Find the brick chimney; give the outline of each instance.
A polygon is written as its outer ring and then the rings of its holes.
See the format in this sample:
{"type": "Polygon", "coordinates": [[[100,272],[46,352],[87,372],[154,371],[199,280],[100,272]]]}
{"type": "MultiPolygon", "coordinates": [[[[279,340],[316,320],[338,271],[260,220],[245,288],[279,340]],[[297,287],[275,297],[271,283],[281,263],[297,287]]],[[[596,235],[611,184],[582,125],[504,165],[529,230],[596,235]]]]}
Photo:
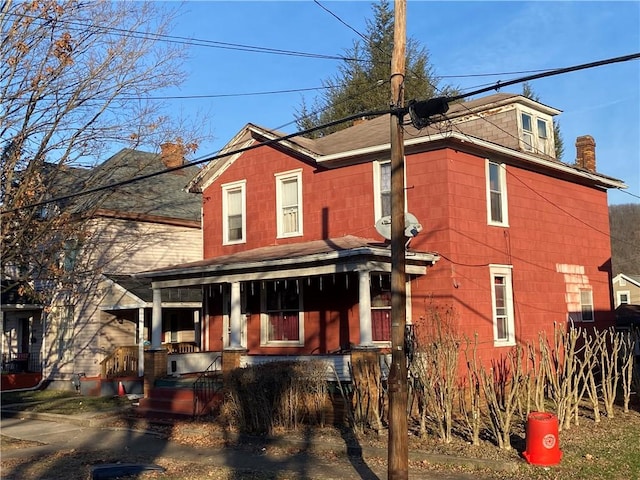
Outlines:
{"type": "Polygon", "coordinates": [[[576,139],[576,166],[587,170],[595,173],[596,169],[595,141],[593,137],[589,135],[581,136],[576,139]]]}
{"type": "Polygon", "coordinates": [[[161,151],[161,157],[162,161],[167,168],[171,168],[180,166],[184,164],[185,149],[183,145],[174,143],[167,142],[160,145],[161,151]]]}

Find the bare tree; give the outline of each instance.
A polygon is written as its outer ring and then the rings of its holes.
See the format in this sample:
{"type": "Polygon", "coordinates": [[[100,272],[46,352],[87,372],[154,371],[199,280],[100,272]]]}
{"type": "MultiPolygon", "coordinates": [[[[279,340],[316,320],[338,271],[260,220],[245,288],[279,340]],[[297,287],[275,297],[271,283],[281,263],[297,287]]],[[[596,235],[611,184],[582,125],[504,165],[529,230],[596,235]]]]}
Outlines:
{"type": "MultiPolygon", "coordinates": [[[[192,144],[193,139],[188,137],[163,114],[163,105],[148,98],[153,91],[180,84],[184,77],[180,69],[184,54],[183,47],[160,41],[160,36],[168,31],[173,14],[154,2],[78,2],[73,0],[7,1],[0,3],[0,126],[1,184],[3,277],[9,275],[16,284],[27,285],[35,279],[58,280],[62,273],[60,253],[71,248],[83,233],[81,223],[74,222],[80,209],[77,202],[42,203],[60,196],[91,186],[85,167],[96,165],[115,145],[133,147],[141,145],[154,148],[162,142],[182,137],[185,144],[192,144]]],[[[85,203],[83,209],[98,207],[85,203]]]]}

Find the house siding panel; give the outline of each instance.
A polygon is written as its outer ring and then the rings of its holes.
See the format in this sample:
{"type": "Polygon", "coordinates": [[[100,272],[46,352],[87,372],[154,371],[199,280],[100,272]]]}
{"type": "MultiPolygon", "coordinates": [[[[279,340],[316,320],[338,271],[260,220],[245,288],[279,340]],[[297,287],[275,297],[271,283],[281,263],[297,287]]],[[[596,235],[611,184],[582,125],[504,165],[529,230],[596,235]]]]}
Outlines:
{"type": "MultiPolygon", "coordinates": [[[[612,301],[610,290],[610,255],[607,192],[588,185],[589,180],[582,180],[532,165],[526,168],[527,159],[509,157],[474,144],[472,137],[478,137],[520,151],[515,104],[490,111],[491,120],[471,119],[460,125],[469,136],[469,146],[422,151],[413,146],[406,154],[406,186],[407,210],[416,216],[423,226],[423,231],[409,243],[412,249],[440,253],[441,259],[423,275],[411,281],[412,320],[418,325],[432,323],[435,307],[453,307],[456,332],[471,337],[478,332],[480,353],[488,360],[506,354],[507,348],[494,348],[490,266],[510,266],[514,299],[514,320],[517,343],[537,342],[539,333],[553,334],[554,324],[565,325],[577,283],[569,281],[563,270],[567,265],[583,268],[582,285],[592,289],[595,313],[595,326],[605,327],[613,324],[612,301]],[[504,226],[489,225],[487,217],[486,160],[506,164],[506,191],[508,218],[504,226]]],[[[205,258],[272,245],[334,238],[348,235],[383,240],[375,230],[373,160],[387,160],[384,154],[377,154],[366,162],[330,169],[317,169],[278,150],[267,146],[243,154],[205,192],[205,258]],[[304,204],[304,235],[299,238],[276,239],[274,173],[302,169],[304,204]],[[241,180],[247,180],[247,244],[222,247],[220,235],[220,184],[241,180]]],[[[305,293],[305,348],[279,349],[259,346],[259,317],[251,318],[249,330],[249,354],[304,354],[327,351],[344,343],[343,338],[356,345],[359,340],[357,298],[337,307],[335,299],[344,298],[343,290],[331,295],[331,311],[322,312],[315,302],[325,297],[318,291],[305,293]]]]}

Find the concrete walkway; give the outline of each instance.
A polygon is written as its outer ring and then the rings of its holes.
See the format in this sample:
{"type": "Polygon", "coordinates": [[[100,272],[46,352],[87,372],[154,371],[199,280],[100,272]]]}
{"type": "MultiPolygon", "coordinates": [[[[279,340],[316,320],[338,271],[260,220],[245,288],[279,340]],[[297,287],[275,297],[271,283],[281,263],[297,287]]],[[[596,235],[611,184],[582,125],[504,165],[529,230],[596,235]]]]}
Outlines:
{"type": "MultiPolygon", "coordinates": [[[[41,445],[17,449],[10,449],[2,452],[2,459],[39,457],[69,450],[86,451],[135,452],[138,458],[143,457],[148,464],[159,458],[170,458],[182,461],[227,467],[239,473],[250,470],[267,472],[272,471],[277,472],[290,471],[294,478],[315,479],[386,479],[386,450],[363,448],[347,453],[345,445],[323,445],[328,449],[344,452],[328,461],[303,450],[294,454],[269,455],[251,454],[247,450],[238,448],[225,448],[217,449],[186,446],[169,441],[149,432],[101,427],[99,419],[89,415],[74,416],[15,412],[2,410],[1,434],[12,438],[40,443],[41,445]]],[[[460,474],[450,475],[411,469],[410,479],[470,480],[481,478],[474,474],[460,474]]],[[[467,465],[504,471],[513,471],[518,468],[516,463],[500,463],[469,459],[467,465]]],[[[411,452],[411,460],[434,461],[433,456],[411,452]]],[[[319,445],[313,445],[315,451],[323,448],[319,445]]],[[[292,444],[279,446],[301,446],[292,444]]]]}

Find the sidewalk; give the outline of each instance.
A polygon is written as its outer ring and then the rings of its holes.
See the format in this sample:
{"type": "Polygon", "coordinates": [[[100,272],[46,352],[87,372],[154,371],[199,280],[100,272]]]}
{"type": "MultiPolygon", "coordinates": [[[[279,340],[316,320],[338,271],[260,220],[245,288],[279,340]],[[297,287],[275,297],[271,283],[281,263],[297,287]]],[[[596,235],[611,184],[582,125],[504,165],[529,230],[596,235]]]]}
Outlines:
{"type": "MultiPolygon", "coordinates": [[[[92,415],[69,416],[2,410],[1,435],[42,444],[38,446],[2,451],[2,459],[43,457],[61,451],[109,451],[113,453],[135,453],[137,458],[144,458],[145,462],[152,463],[159,458],[170,458],[186,462],[226,467],[238,472],[248,471],[277,472],[290,471],[293,476],[305,472],[298,478],[315,479],[346,479],[350,478],[387,479],[386,462],[387,452],[379,449],[363,448],[349,451],[348,456],[345,444],[313,444],[313,438],[306,442],[292,442],[282,438],[264,440],[271,446],[294,449],[297,453],[273,454],[264,449],[265,454],[254,453],[242,448],[201,448],[174,443],[149,432],[126,429],[104,428],[100,426],[102,420],[92,415]],[[329,462],[326,458],[308,453],[312,450],[336,452],[329,462]]],[[[410,460],[429,463],[450,463],[504,472],[515,472],[518,467],[516,463],[494,462],[485,460],[444,458],[419,452],[410,452],[410,460]]],[[[480,477],[472,474],[460,474],[450,475],[411,468],[410,479],[472,480],[480,477]]]]}

